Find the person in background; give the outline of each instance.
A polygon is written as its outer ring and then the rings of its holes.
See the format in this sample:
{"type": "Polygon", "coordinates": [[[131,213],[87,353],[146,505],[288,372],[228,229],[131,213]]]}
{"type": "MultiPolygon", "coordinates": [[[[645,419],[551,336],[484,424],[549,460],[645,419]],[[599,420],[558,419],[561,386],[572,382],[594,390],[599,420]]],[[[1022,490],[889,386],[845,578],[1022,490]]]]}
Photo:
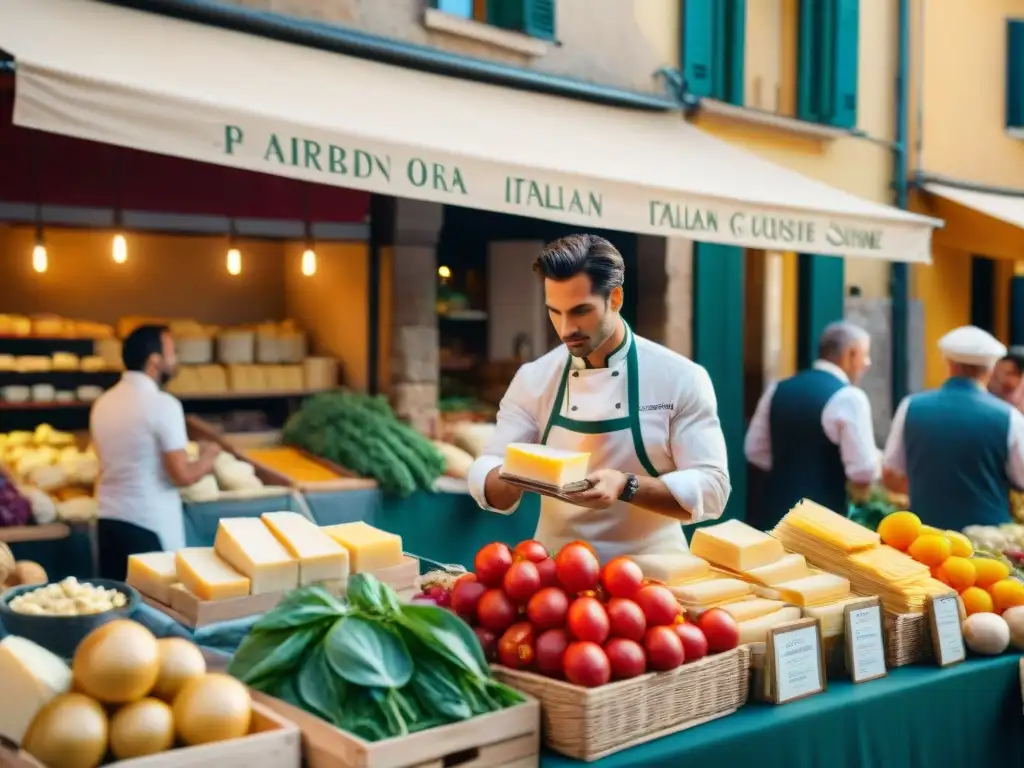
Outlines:
{"type": "Polygon", "coordinates": [[[884,453],[883,481],[890,490],[909,494],[910,506],[925,524],[942,529],[962,530],[967,525],[995,525],[1010,522],[1009,497],[1011,488],[1024,488],[1024,417],[1018,409],[986,392],[996,363],[1006,355],[1006,348],[990,334],[972,325],[954,329],[939,340],[939,348],[948,362],[949,377],[939,389],[907,396],[896,410],[884,453]]]}
{"type": "Polygon", "coordinates": [[[997,362],[993,370],[988,385],[988,391],[1000,399],[1020,407],[1019,395],[1024,369],[1024,356],[1019,353],[1010,352],[997,362]]]}
{"type": "Polygon", "coordinates": [[[867,394],[855,385],[870,366],[870,337],[864,329],[842,320],[826,327],[819,340],[818,357],[811,368],[768,388],[759,401],[747,432],[744,449],[747,460],[765,474],[763,497],[751,499],[746,522],[762,530],[770,530],[801,498],[808,498],[845,516],[848,506],[847,483],[855,497],[864,497],[879,474],[879,458],[874,436],[871,408],[867,394]]]}
{"type": "Polygon", "coordinates": [[[124,341],[122,354],[126,371],[121,380],[94,403],[90,419],[91,438],[100,461],[101,473],[97,485],[99,570],[102,578],[125,580],[128,555],[159,550],[173,551],[185,547],[183,510],[178,488],[192,485],[211,472],[220,447],[213,445],[201,445],[198,460],[190,461],[187,453],[188,437],[182,405],[176,398],[161,389],[174,375],[177,363],[173,339],[167,327],[146,324],[133,331],[124,341]]]}

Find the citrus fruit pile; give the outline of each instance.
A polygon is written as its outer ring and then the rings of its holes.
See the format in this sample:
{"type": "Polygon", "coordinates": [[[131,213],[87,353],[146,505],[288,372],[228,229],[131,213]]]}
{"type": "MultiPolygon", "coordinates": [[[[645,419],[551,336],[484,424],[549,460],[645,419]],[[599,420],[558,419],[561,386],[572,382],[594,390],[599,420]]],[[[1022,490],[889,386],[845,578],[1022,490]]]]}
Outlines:
{"type": "Polygon", "coordinates": [[[1010,568],[1000,560],[975,554],[970,541],[964,534],[954,531],[944,531],[923,525],[917,515],[907,510],[890,514],[881,521],[877,531],[884,543],[906,553],[919,562],[929,566],[934,578],[955,589],[961,597],[967,614],[984,613],[1002,613],[1011,608],[1024,605],[1024,583],[1010,576],[1010,568]]]}

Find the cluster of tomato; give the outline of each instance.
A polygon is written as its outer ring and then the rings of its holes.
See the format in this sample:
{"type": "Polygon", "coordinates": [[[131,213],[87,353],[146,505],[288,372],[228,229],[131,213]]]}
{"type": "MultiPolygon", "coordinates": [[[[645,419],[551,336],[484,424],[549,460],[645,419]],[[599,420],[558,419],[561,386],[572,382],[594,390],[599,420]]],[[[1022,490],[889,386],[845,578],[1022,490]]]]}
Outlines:
{"type": "Polygon", "coordinates": [[[450,607],[474,628],[488,659],[514,669],[530,670],[587,687],[601,686],[613,679],[626,679],[651,671],[666,671],[709,654],[735,649],[739,632],[733,617],[721,610],[706,611],[698,624],[684,622],[681,607],[668,587],[645,578],[638,564],[626,557],[618,557],[601,566],[594,549],[585,542],[571,542],[552,556],[541,543],[530,539],[511,548],[499,542],[486,545],[476,554],[473,573],[464,574],[454,586],[450,607]]]}

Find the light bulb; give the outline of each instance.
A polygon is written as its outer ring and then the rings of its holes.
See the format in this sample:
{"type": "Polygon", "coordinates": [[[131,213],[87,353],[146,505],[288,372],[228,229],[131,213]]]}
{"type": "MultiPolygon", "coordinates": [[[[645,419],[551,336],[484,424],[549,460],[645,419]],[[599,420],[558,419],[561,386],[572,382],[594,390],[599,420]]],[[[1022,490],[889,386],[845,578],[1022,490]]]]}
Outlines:
{"type": "Polygon", "coordinates": [[[229,249],[227,256],[227,270],[229,274],[235,276],[239,275],[242,269],[242,262],[240,250],[233,247],[229,249]]]}
{"type": "Polygon", "coordinates": [[[128,255],[127,244],[125,236],[119,233],[113,237],[112,252],[112,256],[115,263],[122,264],[126,262],[128,255]]]}
{"type": "Polygon", "coordinates": [[[443,279],[447,279],[451,277],[451,271],[449,267],[443,265],[438,267],[438,276],[443,279]]]}
{"type": "Polygon", "coordinates": [[[38,273],[43,273],[47,271],[48,267],[48,257],[46,247],[41,243],[37,243],[34,248],[32,255],[32,265],[34,270],[38,273]]]}
{"type": "Polygon", "coordinates": [[[301,265],[301,271],[304,276],[311,276],[315,274],[317,269],[317,259],[315,251],[311,248],[307,248],[302,254],[301,265]]]}

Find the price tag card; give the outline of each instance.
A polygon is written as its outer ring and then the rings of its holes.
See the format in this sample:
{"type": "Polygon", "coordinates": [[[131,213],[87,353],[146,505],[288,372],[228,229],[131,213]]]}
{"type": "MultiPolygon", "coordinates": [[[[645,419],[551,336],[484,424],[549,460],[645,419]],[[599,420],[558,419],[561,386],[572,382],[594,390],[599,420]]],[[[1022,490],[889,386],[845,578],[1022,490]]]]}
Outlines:
{"type": "Polygon", "coordinates": [[[847,670],[854,683],[860,683],[884,677],[887,673],[885,658],[885,641],[881,606],[877,596],[847,605],[844,610],[844,626],[847,670]]]}
{"type": "Polygon", "coordinates": [[[961,626],[962,618],[959,598],[955,595],[943,595],[929,598],[928,605],[929,621],[933,648],[939,667],[945,667],[965,661],[966,653],[961,626]]]}
{"type": "Polygon", "coordinates": [[[768,700],[777,705],[804,698],[824,691],[826,687],[825,669],[820,624],[817,619],[803,619],[778,626],[769,631],[766,646],[766,671],[769,687],[768,700]]]}

